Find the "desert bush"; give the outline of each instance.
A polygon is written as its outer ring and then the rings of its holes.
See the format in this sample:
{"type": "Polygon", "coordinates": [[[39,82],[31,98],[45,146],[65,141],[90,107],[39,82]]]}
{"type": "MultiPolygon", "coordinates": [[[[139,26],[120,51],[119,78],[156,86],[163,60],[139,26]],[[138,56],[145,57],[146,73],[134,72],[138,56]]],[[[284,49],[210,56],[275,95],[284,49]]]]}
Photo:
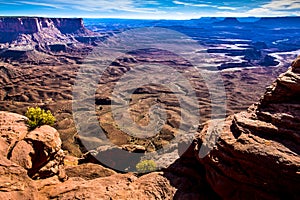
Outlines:
{"type": "Polygon", "coordinates": [[[156,163],[152,160],[144,160],[140,161],[136,166],[136,169],[138,173],[144,173],[154,171],[158,168],[157,167],[156,163]]]}
{"type": "Polygon", "coordinates": [[[48,125],[53,126],[56,119],[55,118],[49,110],[45,111],[46,110],[39,108],[41,107],[29,107],[25,115],[28,118],[27,123],[28,125],[31,130],[42,125],[48,125]]]}

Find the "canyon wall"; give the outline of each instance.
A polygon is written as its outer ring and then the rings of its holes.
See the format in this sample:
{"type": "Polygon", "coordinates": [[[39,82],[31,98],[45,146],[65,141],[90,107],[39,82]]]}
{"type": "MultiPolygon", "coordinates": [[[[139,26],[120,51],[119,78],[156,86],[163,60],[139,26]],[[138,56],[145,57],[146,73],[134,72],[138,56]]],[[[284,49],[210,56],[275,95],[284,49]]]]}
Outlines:
{"type": "Polygon", "coordinates": [[[52,18],[30,17],[0,17],[0,33],[10,33],[31,34],[36,33],[40,31],[45,28],[56,28],[61,31],[61,33],[65,34],[69,33],[73,33],[81,29],[85,29],[83,23],[83,19],[79,18],[52,18]]]}
{"type": "MultiPolygon", "coordinates": [[[[287,71],[279,76],[273,84],[269,86],[259,102],[250,107],[247,111],[238,113],[233,116],[228,117],[223,128],[214,132],[216,134],[220,136],[215,146],[208,156],[202,158],[196,156],[205,169],[205,176],[214,191],[220,196],[225,199],[299,199],[300,174],[299,171],[300,167],[299,146],[300,139],[299,135],[300,131],[299,125],[300,121],[300,101],[299,97],[300,87],[300,57],[298,57],[287,71]]],[[[207,134],[213,134],[208,125],[215,122],[209,122],[198,136],[198,145],[207,144],[210,142],[205,139],[207,134]]]]}

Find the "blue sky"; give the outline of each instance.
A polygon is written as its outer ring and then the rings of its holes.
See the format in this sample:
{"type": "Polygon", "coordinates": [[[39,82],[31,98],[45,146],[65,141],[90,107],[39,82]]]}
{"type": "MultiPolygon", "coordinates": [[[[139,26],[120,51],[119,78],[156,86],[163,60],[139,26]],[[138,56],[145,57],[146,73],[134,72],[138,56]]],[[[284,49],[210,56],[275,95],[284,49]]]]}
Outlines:
{"type": "Polygon", "coordinates": [[[209,0],[205,1],[199,0],[68,0],[12,0],[8,1],[0,0],[0,16],[24,16],[65,17],[105,18],[132,18],[155,19],[186,19],[215,16],[225,17],[230,16],[240,17],[253,16],[259,17],[272,16],[300,16],[300,0],[230,0],[226,1],[214,0],[209,0]]]}

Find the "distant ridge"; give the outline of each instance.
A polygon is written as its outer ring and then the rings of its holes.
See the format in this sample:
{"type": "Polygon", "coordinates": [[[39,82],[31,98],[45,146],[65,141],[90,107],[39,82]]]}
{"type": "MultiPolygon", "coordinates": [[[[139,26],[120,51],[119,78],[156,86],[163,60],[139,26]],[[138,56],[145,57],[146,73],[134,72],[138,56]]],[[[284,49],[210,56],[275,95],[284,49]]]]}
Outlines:
{"type": "Polygon", "coordinates": [[[237,18],[233,17],[229,17],[225,18],[223,21],[217,22],[214,23],[218,24],[226,24],[233,25],[242,23],[240,22],[239,22],[237,18]]]}
{"type": "Polygon", "coordinates": [[[270,24],[277,23],[275,24],[286,25],[287,23],[289,24],[296,25],[300,26],[300,17],[266,17],[262,18],[258,21],[256,23],[266,24],[270,24]]]}
{"type": "Polygon", "coordinates": [[[219,22],[223,20],[223,18],[213,17],[202,17],[198,19],[191,19],[191,21],[196,21],[202,23],[210,23],[219,22]]]}

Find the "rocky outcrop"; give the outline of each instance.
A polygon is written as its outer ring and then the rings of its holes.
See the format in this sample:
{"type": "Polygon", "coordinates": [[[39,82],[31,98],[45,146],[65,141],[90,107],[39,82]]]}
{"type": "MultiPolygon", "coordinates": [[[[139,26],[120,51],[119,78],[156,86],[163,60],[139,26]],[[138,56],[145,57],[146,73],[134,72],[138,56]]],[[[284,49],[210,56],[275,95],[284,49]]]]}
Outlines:
{"type": "Polygon", "coordinates": [[[82,178],[86,180],[90,180],[103,177],[107,177],[116,174],[116,172],[110,169],[103,167],[103,166],[91,163],[84,163],[84,164],[73,166],[66,166],[65,169],[66,175],[69,177],[78,177],[82,178]]]}
{"type": "Polygon", "coordinates": [[[52,185],[48,182],[51,180],[44,180],[39,183],[39,190],[42,196],[46,199],[142,199],[153,199],[164,200],[173,199],[174,194],[176,190],[170,183],[168,179],[164,177],[162,173],[156,172],[138,178],[132,174],[116,174],[108,177],[100,178],[95,179],[87,181],[83,179],[79,178],[71,178],[65,182],[56,184],[52,180],[52,185]]]}
{"type": "Polygon", "coordinates": [[[26,200],[39,199],[39,194],[38,194],[36,186],[33,180],[30,179],[27,175],[27,171],[23,168],[14,163],[2,156],[0,156],[0,199],[19,199],[26,200]]]}
{"type": "Polygon", "coordinates": [[[60,30],[63,34],[70,33],[74,33],[78,31],[87,31],[84,26],[83,23],[83,19],[79,18],[52,18],[30,17],[3,17],[1,18],[0,19],[0,33],[12,33],[27,34],[31,34],[36,33],[46,28],[56,28],[60,30]]]}
{"type": "Polygon", "coordinates": [[[7,157],[11,152],[17,142],[23,140],[26,136],[28,132],[28,128],[25,123],[26,117],[24,116],[12,113],[4,112],[0,112],[0,144],[1,142],[0,149],[1,155],[7,157]]]}
{"type": "MultiPolygon", "coordinates": [[[[248,111],[239,113],[226,119],[224,127],[220,130],[215,129],[214,134],[220,135],[216,145],[205,158],[201,158],[197,153],[196,157],[205,169],[205,177],[214,191],[220,196],[225,199],[280,199],[284,198],[293,199],[298,199],[300,195],[299,191],[300,181],[300,158],[299,154],[300,132],[300,101],[299,97],[300,87],[300,58],[298,58],[288,70],[288,71],[280,75],[277,79],[267,90],[260,102],[250,107],[248,111]]],[[[198,146],[204,143],[209,144],[210,142],[205,140],[205,135],[210,134],[209,125],[215,122],[208,122],[202,131],[198,136],[198,146]]]]}
{"type": "Polygon", "coordinates": [[[5,157],[27,170],[27,174],[31,177],[36,178],[43,178],[59,174],[60,166],[63,162],[64,154],[61,148],[61,140],[57,131],[57,130],[47,125],[42,126],[32,131],[28,132],[28,128],[25,122],[27,118],[21,115],[0,111],[0,125],[1,129],[0,134],[0,142],[1,146],[0,151],[2,155],[1,156],[5,157]]]}

